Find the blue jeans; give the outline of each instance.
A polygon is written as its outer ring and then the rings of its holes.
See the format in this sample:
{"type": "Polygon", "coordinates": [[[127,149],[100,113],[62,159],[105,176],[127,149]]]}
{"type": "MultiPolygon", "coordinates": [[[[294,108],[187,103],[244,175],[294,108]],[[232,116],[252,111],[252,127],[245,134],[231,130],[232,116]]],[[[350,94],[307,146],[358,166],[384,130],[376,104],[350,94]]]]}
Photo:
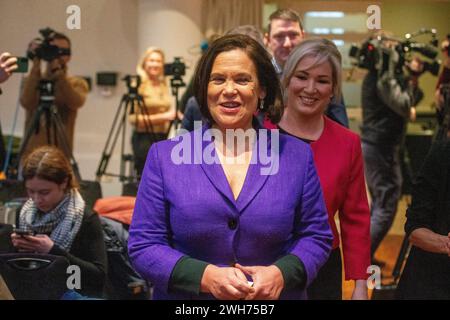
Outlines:
{"type": "Polygon", "coordinates": [[[371,197],[371,252],[372,257],[392,225],[397,209],[398,202],[401,196],[402,181],[400,157],[399,152],[400,147],[397,145],[392,146],[376,145],[363,142],[362,147],[365,169],[366,180],[371,197]]]}

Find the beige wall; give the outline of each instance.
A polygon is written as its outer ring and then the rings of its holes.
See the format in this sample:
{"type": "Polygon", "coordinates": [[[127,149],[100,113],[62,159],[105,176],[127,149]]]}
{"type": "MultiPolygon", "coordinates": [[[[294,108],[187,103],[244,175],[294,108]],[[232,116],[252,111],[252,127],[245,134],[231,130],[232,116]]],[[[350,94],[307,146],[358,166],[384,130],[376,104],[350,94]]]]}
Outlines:
{"type": "MultiPolygon", "coordinates": [[[[159,0],[25,0],[6,1],[0,0],[0,9],[2,15],[0,33],[0,51],[9,51],[15,55],[25,55],[26,48],[31,39],[39,36],[38,30],[47,26],[67,34],[72,41],[73,56],[69,66],[69,74],[88,76],[93,79],[93,89],[89,94],[86,104],[79,112],[76,127],[74,155],[80,166],[83,178],[94,178],[106,139],[121,98],[126,90],[122,80],[110,97],[103,96],[95,83],[95,74],[100,71],[117,71],[121,77],[127,74],[135,74],[136,61],[145,47],[156,44],[165,50],[168,62],[171,62],[174,56],[183,56],[189,66],[194,66],[199,54],[199,50],[187,50],[191,48],[198,48],[202,38],[200,31],[200,16],[201,0],[186,1],[178,0],[163,1],[159,0]],[[81,8],[81,30],[68,30],[66,26],[67,13],[66,8],[74,3],[81,8]]],[[[0,98],[0,120],[4,134],[10,134],[12,126],[15,108],[19,93],[20,75],[16,74],[6,83],[2,85],[4,93],[0,98]]],[[[15,134],[20,137],[23,133],[24,111],[20,108],[15,134]]],[[[107,171],[119,172],[118,159],[119,145],[107,171]]],[[[187,70],[188,74],[184,80],[189,80],[193,68],[187,70]]],[[[126,144],[128,151],[130,147],[128,135],[126,144]]]]}
{"type": "MultiPolygon", "coordinates": [[[[0,0],[0,12],[2,13],[0,33],[0,51],[10,51],[15,55],[24,55],[26,47],[31,39],[38,36],[38,29],[48,26],[64,32],[73,40],[73,56],[70,66],[70,74],[89,76],[95,83],[95,74],[99,71],[117,71],[122,75],[135,73],[135,67],[138,57],[147,46],[154,45],[162,47],[166,51],[167,62],[171,62],[175,56],[183,56],[188,67],[185,82],[189,80],[199,56],[199,44],[203,38],[200,31],[202,0],[41,0],[18,0],[10,1],[0,0]],[[81,7],[81,30],[66,30],[66,7],[75,3],[81,7]]],[[[75,141],[75,156],[80,164],[82,177],[93,178],[114,116],[125,88],[122,81],[110,97],[101,96],[99,89],[95,84],[85,106],[80,110],[77,122],[75,141]]],[[[421,27],[436,27],[442,37],[449,32],[448,25],[450,18],[450,1],[378,1],[382,6],[382,26],[398,34],[414,31],[421,27]]],[[[20,74],[15,76],[2,86],[4,93],[0,98],[0,119],[4,134],[10,134],[20,83],[20,74]]],[[[297,1],[287,0],[277,2],[282,6],[287,3],[304,8],[328,9],[330,1],[297,1]]],[[[420,80],[426,94],[425,99],[422,105],[427,108],[432,100],[432,92],[437,78],[427,75],[420,80]]],[[[349,9],[357,7],[356,3],[368,3],[368,1],[331,1],[349,9]]],[[[20,110],[15,134],[22,135],[23,131],[24,112],[20,110]]],[[[113,158],[110,168],[118,168],[117,158],[113,158]]]]}

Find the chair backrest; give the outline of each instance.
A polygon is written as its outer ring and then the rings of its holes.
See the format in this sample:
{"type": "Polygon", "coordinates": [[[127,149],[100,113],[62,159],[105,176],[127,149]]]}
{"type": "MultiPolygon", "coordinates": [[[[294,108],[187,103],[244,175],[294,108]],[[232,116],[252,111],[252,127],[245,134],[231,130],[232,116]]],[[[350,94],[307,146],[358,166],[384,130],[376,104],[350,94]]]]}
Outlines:
{"type": "Polygon", "coordinates": [[[0,254],[3,253],[9,253],[14,251],[14,247],[13,247],[11,239],[11,235],[13,231],[13,226],[9,224],[0,223],[0,254]]]}
{"type": "Polygon", "coordinates": [[[45,254],[17,253],[0,254],[0,273],[9,289],[16,300],[59,300],[67,290],[67,269],[69,265],[69,261],[64,257],[45,254]]]}
{"type": "Polygon", "coordinates": [[[134,198],[137,194],[138,188],[138,182],[126,182],[128,183],[124,183],[122,187],[122,196],[134,196],[134,198]]]}
{"type": "Polygon", "coordinates": [[[122,223],[100,216],[100,219],[102,224],[105,243],[107,251],[108,263],[108,270],[107,293],[109,299],[128,300],[148,300],[150,297],[149,286],[145,280],[135,271],[130,262],[127,250],[128,236],[128,232],[122,223]]]}
{"type": "Polygon", "coordinates": [[[16,180],[0,180],[0,202],[6,203],[7,202],[17,198],[22,198],[27,197],[26,189],[25,188],[22,181],[16,180]]]}
{"type": "Polygon", "coordinates": [[[87,208],[93,209],[94,205],[96,201],[97,200],[103,197],[102,195],[102,191],[100,183],[97,181],[89,181],[85,180],[80,182],[80,193],[84,200],[85,200],[87,208]]]}

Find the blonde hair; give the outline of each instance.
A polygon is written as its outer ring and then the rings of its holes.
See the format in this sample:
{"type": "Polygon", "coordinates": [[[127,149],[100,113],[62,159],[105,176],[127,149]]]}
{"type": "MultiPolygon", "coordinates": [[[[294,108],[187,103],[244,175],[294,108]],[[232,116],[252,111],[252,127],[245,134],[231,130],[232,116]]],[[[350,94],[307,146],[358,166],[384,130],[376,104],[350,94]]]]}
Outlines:
{"type": "Polygon", "coordinates": [[[336,46],[332,41],[320,38],[313,38],[302,41],[291,53],[284,67],[283,76],[282,74],[281,82],[285,104],[286,104],[287,94],[287,88],[296,68],[300,61],[306,57],[312,57],[316,58],[313,64],[309,68],[319,65],[325,62],[329,62],[332,70],[332,74],[333,94],[336,100],[340,99],[342,83],[342,71],[341,62],[342,60],[341,55],[336,46]]]}
{"type": "MultiPolygon", "coordinates": [[[[136,68],[136,72],[140,77],[142,82],[146,82],[150,80],[149,79],[146,71],[144,66],[147,59],[151,54],[156,52],[156,53],[160,54],[162,58],[162,63],[164,67],[165,59],[165,57],[164,53],[161,49],[157,47],[151,46],[150,48],[149,46],[141,57],[136,68]]],[[[163,67],[161,75],[159,80],[163,83],[165,83],[165,80],[164,69],[163,67]]]]}

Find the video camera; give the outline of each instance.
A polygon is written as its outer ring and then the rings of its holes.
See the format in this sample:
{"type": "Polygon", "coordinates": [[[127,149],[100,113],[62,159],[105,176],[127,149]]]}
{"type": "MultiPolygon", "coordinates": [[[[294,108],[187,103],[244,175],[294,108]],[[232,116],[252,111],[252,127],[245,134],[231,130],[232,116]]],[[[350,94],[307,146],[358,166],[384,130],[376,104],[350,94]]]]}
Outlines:
{"type": "Polygon", "coordinates": [[[51,61],[61,56],[71,54],[70,48],[60,48],[57,46],[50,44],[54,39],[56,32],[50,28],[46,27],[48,28],[38,30],[42,37],[33,39],[29,45],[27,52],[27,57],[32,60],[36,57],[43,60],[47,61],[51,61]]]}
{"type": "Polygon", "coordinates": [[[433,61],[423,61],[423,66],[421,74],[427,71],[436,76],[439,72],[440,63],[435,59],[438,53],[437,49],[438,43],[435,29],[421,29],[413,34],[405,34],[405,40],[401,40],[393,37],[381,36],[367,40],[361,46],[353,45],[350,47],[349,56],[356,60],[356,66],[364,69],[381,71],[382,74],[388,69],[392,51],[385,43],[395,43],[393,48],[398,54],[398,60],[394,71],[399,74],[403,73],[403,67],[407,62],[411,61],[411,52],[417,52],[433,61]],[[412,40],[415,37],[424,34],[432,34],[432,39],[429,44],[417,42],[412,40]]]}
{"type": "Polygon", "coordinates": [[[141,84],[141,80],[140,76],[136,75],[127,75],[121,80],[125,81],[127,87],[130,94],[138,94],[138,90],[141,84]]]}
{"type": "Polygon", "coordinates": [[[180,78],[180,77],[185,75],[186,65],[182,62],[180,57],[175,57],[173,63],[169,63],[164,65],[164,72],[166,76],[174,76],[174,78],[180,78]]]}

